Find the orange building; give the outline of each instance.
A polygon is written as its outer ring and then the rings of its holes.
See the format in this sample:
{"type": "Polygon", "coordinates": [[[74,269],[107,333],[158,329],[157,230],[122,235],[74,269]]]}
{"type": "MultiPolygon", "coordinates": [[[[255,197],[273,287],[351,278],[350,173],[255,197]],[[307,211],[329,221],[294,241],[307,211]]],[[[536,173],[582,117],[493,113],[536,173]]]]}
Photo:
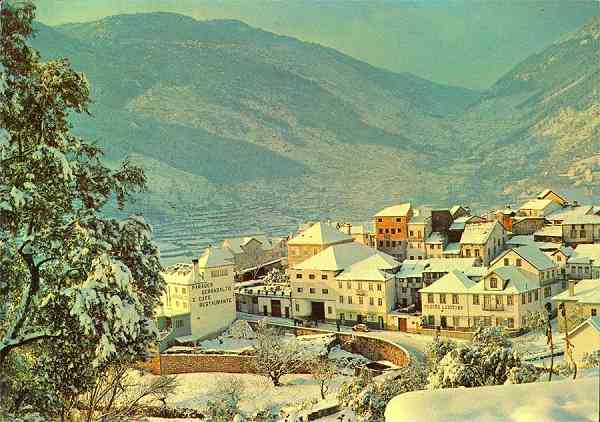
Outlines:
{"type": "Polygon", "coordinates": [[[375,215],[375,227],[377,243],[377,249],[381,250],[401,260],[406,259],[406,254],[408,234],[408,223],[413,215],[413,211],[410,203],[406,203],[389,207],[382,210],[375,215]]]}

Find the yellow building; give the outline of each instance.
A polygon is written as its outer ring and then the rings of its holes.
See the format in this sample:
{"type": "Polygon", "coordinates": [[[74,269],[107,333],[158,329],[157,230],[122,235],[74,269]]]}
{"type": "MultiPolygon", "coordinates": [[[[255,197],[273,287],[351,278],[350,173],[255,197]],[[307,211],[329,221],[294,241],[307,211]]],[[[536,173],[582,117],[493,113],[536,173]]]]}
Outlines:
{"type": "Polygon", "coordinates": [[[502,225],[497,221],[491,222],[467,224],[460,238],[460,256],[465,258],[474,257],[478,259],[484,266],[488,266],[491,261],[503,250],[506,240],[506,234],[502,225]]]}
{"type": "Polygon", "coordinates": [[[395,273],[401,264],[391,256],[356,242],[333,245],[303,262],[290,267],[289,272],[292,291],[293,313],[294,317],[320,320],[341,321],[348,324],[359,322],[380,326],[386,319],[385,314],[395,306],[395,273]]]}
{"type": "MultiPolygon", "coordinates": [[[[557,295],[551,299],[556,303],[564,306],[568,321],[579,320],[600,315],[600,279],[587,279],[576,282],[571,282],[568,289],[557,295]]],[[[564,329],[564,322],[563,318],[559,317],[559,327],[564,329]]]]}
{"type": "Polygon", "coordinates": [[[322,251],[333,245],[353,242],[352,236],[341,232],[333,226],[322,222],[318,222],[302,232],[287,242],[288,252],[288,266],[291,268],[311,257],[316,255],[322,251]]]}

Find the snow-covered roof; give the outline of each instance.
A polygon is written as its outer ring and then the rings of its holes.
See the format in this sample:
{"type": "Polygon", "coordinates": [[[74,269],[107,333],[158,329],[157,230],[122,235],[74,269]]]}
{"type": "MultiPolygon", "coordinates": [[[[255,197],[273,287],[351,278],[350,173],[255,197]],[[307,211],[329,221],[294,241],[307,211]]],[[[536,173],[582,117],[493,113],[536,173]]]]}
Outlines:
{"type": "Polygon", "coordinates": [[[408,224],[410,225],[417,224],[427,224],[430,219],[430,217],[424,216],[422,215],[412,216],[408,224]]]}
{"type": "Polygon", "coordinates": [[[347,234],[348,227],[347,224],[350,224],[350,235],[356,235],[374,233],[375,231],[373,222],[362,222],[360,223],[342,223],[338,229],[341,233],[347,234]]]}
{"type": "Polygon", "coordinates": [[[432,232],[428,237],[426,240],[426,243],[433,243],[435,244],[440,243],[444,243],[445,241],[445,235],[441,232],[432,232]]]}
{"type": "Polygon", "coordinates": [[[539,210],[537,211],[543,210],[555,203],[552,200],[548,199],[533,199],[528,201],[520,207],[520,210],[539,210]]]}
{"type": "Polygon", "coordinates": [[[560,198],[562,201],[567,202],[567,199],[560,195],[554,191],[550,189],[545,189],[537,195],[537,199],[545,199],[548,195],[553,194],[560,198]]]}
{"type": "Polygon", "coordinates": [[[593,263],[593,265],[600,265],[600,244],[579,244],[574,250],[568,261],[569,264],[578,263],[593,263]]]}
{"type": "Polygon", "coordinates": [[[333,226],[322,222],[318,222],[292,239],[288,241],[288,245],[323,245],[353,241],[352,237],[340,231],[333,226]]]}
{"type": "Polygon", "coordinates": [[[514,246],[532,245],[535,243],[533,235],[516,235],[518,236],[514,236],[506,242],[507,245],[514,246]]]}
{"type": "Polygon", "coordinates": [[[505,251],[492,261],[491,265],[503,259],[505,255],[511,252],[515,253],[528,262],[538,270],[542,271],[554,268],[556,267],[556,263],[537,247],[532,245],[526,245],[510,249],[505,251]]]}
{"type": "MultiPolygon", "coordinates": [[[[504,286],[502,291],[508,293],[520,293],[540,288],[539,279],[532,274],[517,267],[513,266],[503,266],[495,269],[489,272],[487,276],[494,274],[504,281],[504,286]]],[[[479,283],[470,291],[474,292],[485,293],[492,293],[497,290],[485,290],[485,286],[484,283],[479,283]]]]}
{"type": "Polygon", "coordinates": [[[585,326],[589,326],[596,330],[596,331],[600,333],[600,316],[592,316],[574,328],[569,332],[569,336],[573,335],[585,326]]]}
{"type": "Polygon", "coordinates": [[[552,421],[556,422],[587,421],[596,420],[598,413],[597,403],[598,389],[596,377],[579,378],[575,381],[571,380],[490,386],[475,388],[456,388],[433,390],[421,390],[398,395],[388,403],[385,413],[385,422],[412,421],[442,422],[471,421],[489,422],[496,421],[552,421]]]}
{"type": "Polygon", "coordinates": [[[198,263],[199,268],[210,268],[233,265],[233,260],[234,258],[230,251],[224,248],[210,246],[205,249],[203,253],[200,257],[198,263]]]}
{"type": "MultiPolygon", "coordinates": [[[[436,273],[448,272],[454,270],[459,270],[463,272],[467,271],[476,266],[478,259],[473,257],[471,258],[432,258],[425,260],[427,264],[425,271],[430,272],[438,272],[436,273]]],[[[482,266],[477,268],[483,268],[482,266]]]]}
{"type": "Polygon", "coordinates": [[[590,214],[592,215],[584,215],[574,216],[564,220],[563,223],[564,225],[583,224],[600,224],[600,215],[590,214]]]}
{"type": "Polygon", "coordinates": [[[460,253],[460,243],[458,242],[453,242],[455,243],[450,243],[445,246],[443,250],[443,254],[456,255],[460,253]]]}
{"type": "Polygon", "coordinates": [[[450,208],[450,212],[452,215],[453,217],[460,209],[464,209],[466,212],[466,209],[460,205],[455,205],[450,208]]]}
{"type": "Polygon", "coordinates": [[[375,255],[378,256],[371,261],[378,269],[391,269],[399,267],[401,264],[389,255],[357,242],[351,242],[333,245],[327,248],[316,255],[294,266],[293,269],[304,270],[338,271],[346,269],[352,265],[375,255]]]}
{"type": "Polygon", "coordinates": [[[552,298],[553,301],[571,301],[588,304],[600,304],[600,279],[585,279],[575,283],[574,290],[574,294],[570,296],[569,289],[557,295],[552,298]]]}
{"type": "Polygon", "coordinates": [[[546,217],[548,220],[555,221],[562,221],[567,220],[571,218],[576,218],[582,215],[592,214],[593,207],[589,205],[580,205],[576,206],[567,206],[551,213],[546,217]]]}
{"type": "Polygon", "coordinates": [[[386,281],[395,276],[379,268],[382,264],[381,257],[375,255],[353,264],[347,268],[340,274],[336,276],[336,280],[353,280],[376,281],[386,281]]]}
{"type": "Polygon", "coordinates": [[[397,274],[397,278],[417,277],[421,277],[423,272],[428,264],[428,260],[404,260],[400,270],[397,274]]]}
{"type": "Polygon", "coordinates": [[[411,203],[404,203],[402,204],[396,205],[384,208],[375,215],[375,217],[398,217],[407,216],[411,208],[411,203]]]}
{"type": "Polygon", "coordinates": [[[420,289],[420,292],[429,293],[459,293],[466,292],[477,284],[462,272],[457,270],[453,270],[448,273],[427,287],[420,289]]]}
{"type": "Polygon", "coordinates": [[[562,226],[560,225],[546,225],[541,228],[534,233],[534,236],[543,236],[558,237],[562,237],[562,226]]]}
{"type": "Polygon", "coordinates": [[[574,253],[574,249],[568,246],[560,246],[558,249],[551,251],[546,252],[548,256],[553,256],[560,252],[567,257],[571,257],[574,253]]]}
{"type": "Polygon", "coordinates": [[[461,237],[460,242],[462,244],[485,244],[488,240],[496,228],[496,227],[501,225],[496,221],[491,222],[470,224],[466,225],[461,237]]]}

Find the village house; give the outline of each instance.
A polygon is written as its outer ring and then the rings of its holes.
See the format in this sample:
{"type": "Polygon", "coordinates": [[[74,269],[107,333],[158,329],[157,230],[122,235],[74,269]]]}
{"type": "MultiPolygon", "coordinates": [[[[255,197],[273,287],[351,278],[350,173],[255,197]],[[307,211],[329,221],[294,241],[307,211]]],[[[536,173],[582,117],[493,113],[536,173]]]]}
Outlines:
{"type": "Polygon", "coordinates": [[[467,224],[480,223],[487,222],[484,218],[476,216],[466,215],[468,216],[462,216],[455,219],[450,226],[448,230],[448,242],[455,243],[459,243],[463,233],[467,224]]]}
{"type": "Polygon", "coordinates": [[[462,272],[474,281],[478,281],[485,275],[486,269],[480,266],[476,258],[455,258],[451,259],[439,258],[429,258],[425,260],[407,260],[403,262],[400,271],[396,274],[397,280],[396,290],[398,306],[402,308],[409,306],[414,305],[416,310],[420,310],[421,306],[418,290],[424,287],[430,285],[445,275],[452,271],[457,270],[462,272]]]}
{"type": "Polygon", "coordinates": [[[518,216],[513,218],[512,227],[512,233],[515,235],[531,235],[542,228],[547,224],[545,217],[539,216],[518,216]]]}
{"type": "Polygon", "coordinates": [[[567,276],[571,279],[579,280],[587,278],[600,279],[600,244],[579,244],[573,251],[568,259],[566,266],[566,270],[567,276]]]}
{"type": "Polygon", "coordinates": [[[505,205],[507,206],[503,209],[487,212],[484,217],[491,221],[495,220],[499,222],[503,226],[505,230],[509,232],[513,232],[513,222],[516,215],[516,210],[512,209],[510,205],[505,205]]]}
{"type": "Polygon", "coordinates": [[[568,204],[568,200],[564,197],[562,196],[550,189],[545,189],[537,195],[537,199],[540,200],[550,200],[560,206],[564,206],[568,204]]]}
{"type": "Polygon", "coordinates": [[[353,242],[352,236],[341,232],[333,226],[329,224],[321,222],[317,222],[287,242],[288,252],[288,266],[292,267],[319,253],[324,250],[333,245],[353,242]]]}
{"type": "Polygon", "coordinates": [[[573,246],[585,243],[600,243],[600,215],[590,214],[592,215],[582,215],[564,220],[562,226],[564,242],[568,245],[573,246]]]}
{"type": "Polygon", "coordinates": [[[526,316],[531,312],[543,309],[543,304],[540,285],[538,280],[533,274],[516,267],[502,267],[489,271],[480,283],[476,283],[460,271],[453,271],[431,285],[420,290],[422,305],[422,311],[426,328],[439,328],[443,330],[451,329],[465,331],[474,331],[479,325],[490,326],[497,326],[502,325],[511,330],[518,330],[523,328],[526,316]]]}
{"type": "Polygon", "coordinates": [[[560,272],[560,276],[563,280],[567,278],[567,263],[569,258],[573,255],[574,251],[571,247],[565,246],[560,246],[557,250],[543,252],[554,261],[558,267],[560,272]]]}
{"type": "Polygon", "coordinates": [[[551,199],[537,199],[537,198],[528,201],[519,208],[518,215],[525,217],[544,217],[559,209],[560,209],[561,205],[551,199]]]}
{"type": "Polygon", "coordinates": [[[468,258],[473,257],[479,259],[483,266],[486,266],[503,250],[506,239],[505,231],[501,224],[496,221],[491,222],[472,224],[467,224],[460,240],[460,256],[468,258]]]}
{"type": "Polygon", "coordinates": [[[441,232],[431,232],[425,242],[426,256],[430,258],[443,258],[443,251],[447,241],[445,233],[441,232]]]}
{"type": "Polygon", "coordinates": [[[226,249],[209,246],[199,258],[192,260],[192,265],[180,264],[167,268],[162,274],[166,283],[166,288],[156,313],[159,329],[168,332],[167,337],[162,339],[162,343],[187,343],[201,340],[219,333],[227,328],[236,319],[236,310],[233,287],[234,279],[234,259],[231,253],[226,249]]]}
{"type": "Polygon", "coordinates": [[[561,225],[564,221],[586,215],[593,215],[594,207],[590,205],[580,205],[577,203],[565,205],[562,208],[555,211],[545,217],[548,222],[554,225],[561,225]]]}
{"type": "Polygon", "coordinates": [[[537,247],[529,245],[506,250],[490,263],[490,271],[503,267],[512,266],[523,270],[533,275],[538,281],[538,286],[542,289],[541,294],[542,303],[550,310],[552,306],[551,300],[552,296],[562,291],[566,288],[566,280],[562,279],[560,270],[557,264],[537,247]]]}
{"type": "MultiPolygon", "coordinates": [[[[567,290],[551,298],[558,306],[562,305],[569,320],[583,320],[589,317],[593,317],[600,316],[600,279],[586,279],[576,282],[570,282],[567,290]]],[[[564,331],[564,319],[559,317],[559,328],[564,331]]]]}
{"type": "Polygon", "coordinates": [[[293,316],[300,318],[319,320],[340,321],[345,324],[364,323],[379,325],[381,315],[385,322],[385,313],[395,306],[395,273],[401,266],[392,256],[356,242],[351,242],[332,246],[305,261],[290,267],[289,271],[292,293],[293,316]]]}
{"type": "Polygon", "coordinates": [[[374,215],[377,240],[377,248],[382,251],[400,260],[406,259],[408,232],[408,224],[413,216],[414,212],[410,203],[406,203],[385,208],[374,215]]]}
{"type": "MultiPolygon", "coordinates": [[[[435,209],[431,211],[432,231],[446,234],[454,219],[453,215],[449,209],[435,209]]],[[[457,218],[461,214],[457,213],[457,218]]]]}
{"type": "Polygon", "coordinates": [[[569,332],[569,340],[573,346],[573,359],[578,363],[582,363],[586,355],[596,352],[600,349],[600,316],[592,316],[577,326],[569,332]]]}
{"type": "Polygon", "coordinates": [[[420,215],[412,217],[408,224],[408,242],[406,254],[406,259],[425,259],[427,256],[427,252],[425,243],[431,232],[431,218],[420,215]]]}
{"type": "Polygon", "coordinates": [[[220,247],[228,250],[233,256],[235,270],[236,274],[241,274],[248,271],[254,275],[265,266],[272,264],[276,261],[280,260],[287,255],[287,248],[286,239],[279,237],[267,237],[264,233],[224,239],[220,247]]]}
{"type": "Polygon", "coordinates": [[[561,225],[546,225],[534,232],[533,237],[535,242],[545,242],[562,243],[563,239],[563,231],[561,225]]]}
{"type": "Polygon", "coordinates": [[[292,318],[291,289],[287,284],[276,284],[268,286],[261,284],[260,285],[241,287],[236,290],[236,305],[238,312],[257,314],[266,316],[292,318]]]}
{"type": "Polygon", "coordinates": [[[362,223],[338,223],[336,226],[341,232],[351,236],[354,241],[365,245],[371,247],[376,248],[377,242],[374,226],[372,222],[364,222],[362,223]]]}

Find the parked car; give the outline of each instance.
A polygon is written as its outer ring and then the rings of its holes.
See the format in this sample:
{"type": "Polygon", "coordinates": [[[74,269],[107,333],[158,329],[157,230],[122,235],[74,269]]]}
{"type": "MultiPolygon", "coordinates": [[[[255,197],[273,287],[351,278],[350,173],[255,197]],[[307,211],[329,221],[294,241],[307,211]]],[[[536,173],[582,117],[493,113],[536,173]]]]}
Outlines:
{"type": "Polygon", "coordinates": [[[360,323],[362,324],[357,324],[352,327],[353,332],[354,331],[361,332],[367,332],[369,331],[368,327],[364,324],[360,323]]]}

